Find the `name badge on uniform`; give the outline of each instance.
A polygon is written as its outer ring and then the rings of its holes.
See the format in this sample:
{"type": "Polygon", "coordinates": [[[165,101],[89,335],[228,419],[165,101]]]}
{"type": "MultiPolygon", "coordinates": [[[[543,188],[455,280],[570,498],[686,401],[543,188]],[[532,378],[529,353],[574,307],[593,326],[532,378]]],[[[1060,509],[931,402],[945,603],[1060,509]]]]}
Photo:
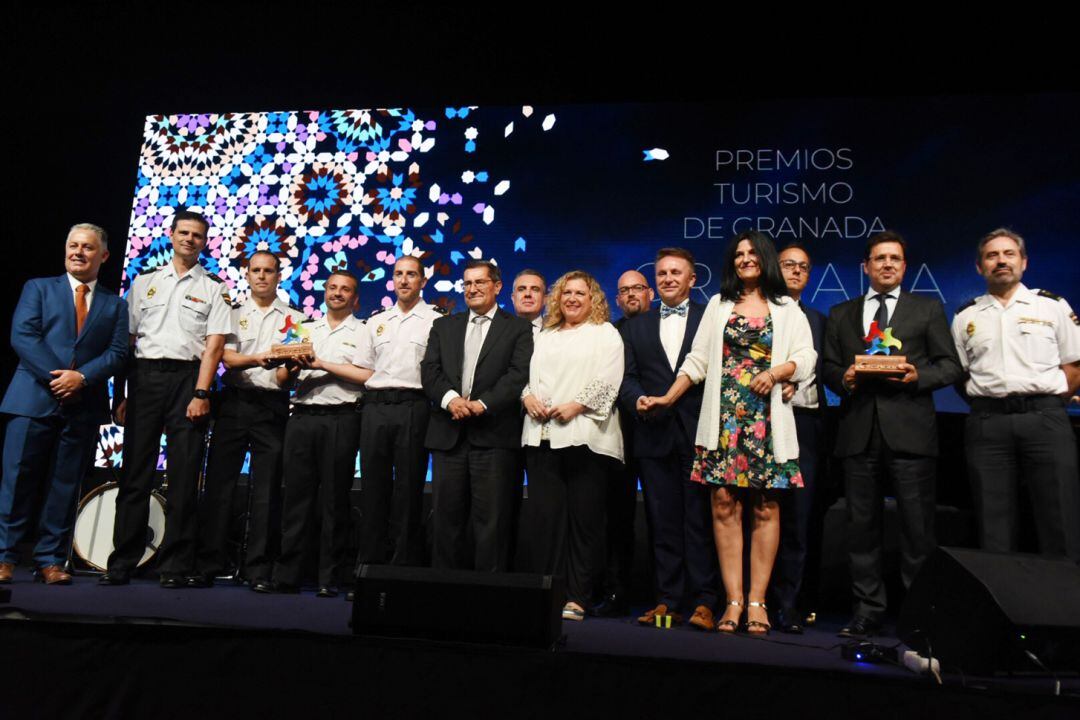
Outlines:
{"type": "Polygon", "coordinates": [[[1025,324],[1025,323],[1045,326],[1053,328],[1054,326],[1052,321],[1045,320],[1037,318],[1022,317],[1017,320],[1018,324],[1025,324]]]}
{"type": "Polygon", "coordinates": [[[186,299],[193,302],[200,303],[204,303],[204,305],[206,301],[194,296],[190,295],[185,295],[185,299],[186,299]]]}
{"type": "Polygon", "coordinates": [[[346,347],[350,347],[351,348],[356,349],[356,345],[352,343],[348,342],[342,342],[341,344],[346,347]]]}
{"type": "Polygon", "coordinates": [[[966,332],[969,337],[973,336],[975,332],[976,328],[975,323],[972,321],[967,324],[966,328],[966,332]]]}

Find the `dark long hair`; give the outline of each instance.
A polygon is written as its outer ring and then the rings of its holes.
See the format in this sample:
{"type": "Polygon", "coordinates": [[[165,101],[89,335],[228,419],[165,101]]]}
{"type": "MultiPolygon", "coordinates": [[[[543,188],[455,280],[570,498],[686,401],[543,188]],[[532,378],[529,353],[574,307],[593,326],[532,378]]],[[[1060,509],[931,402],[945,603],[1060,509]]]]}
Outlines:
{"type": "Polygon", "coordinates": [[[736,271],[734,265],[737,248],[741,241],[748,240],[759,259],[760,267],[760,277],[759,286],[762,293],[767,299],[777,303],[787,295],[787,287],[780,269],[777,252],[771,238],[765,233],[755,230],[747,230],[736,235],[729,243],[724,254],[720,293],[722,299],[738,302],[743,292],[743,284],[736,271]]]}

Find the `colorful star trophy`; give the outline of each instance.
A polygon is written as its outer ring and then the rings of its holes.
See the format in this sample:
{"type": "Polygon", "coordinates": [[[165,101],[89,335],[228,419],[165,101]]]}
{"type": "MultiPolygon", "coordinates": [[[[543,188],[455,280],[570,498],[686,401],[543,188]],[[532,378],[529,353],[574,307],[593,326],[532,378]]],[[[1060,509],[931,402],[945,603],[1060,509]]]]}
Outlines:
{"type": "Polygon", "coordinates": [[[284,326],[278,330],[284,335],[282,343],[271,344],[271,356],[277,360],[286,360],[295,359],[301,356],[314,356],[313,348],[308,331],[303,325],[295,322],[292,317],[287,315],[284,326]]]}
{"type": "Polygon", "coordinates": [[[902,346],[901,341],[893,336],[893,331],[891,327],[881,330],[876,320],[871,323],[868,335],[862,339],[869,344],[865,355],[856,355],[854,359],[855,371],[857,375],[866,376],[903,376],[905,372],[899,366],[907,362],[906,356],[892,354],[894,350],[900,350],[902,346]]]}

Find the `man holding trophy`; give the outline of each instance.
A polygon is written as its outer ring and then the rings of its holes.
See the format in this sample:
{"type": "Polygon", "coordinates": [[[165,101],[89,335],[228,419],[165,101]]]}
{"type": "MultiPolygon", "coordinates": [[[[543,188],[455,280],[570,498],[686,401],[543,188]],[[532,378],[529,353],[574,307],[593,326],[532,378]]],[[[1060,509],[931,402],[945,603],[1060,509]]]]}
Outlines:
{"type": "Polygon", "coordinates": [[[900,290],[906,267],[906,243],[898,233],[886,231],[870,237],[862,266],[871,283],[867,294],[832,307],[829,317],[824,344],[823,374],[827,386],[842,397],[841,410],[835,453],[843,461],[847,510],[847,535],[854,604],[853,618],[839,633],[846,637],[866,637],[879,630],[886,610],[886,593],[882,575],[883,554],[882,541],[883,507],[887,478],[892,478],[901,526],[902,580],[907,587],[934,546],[935,474],[938,444],[932,391],[951,384],[962,374],[941,302],[900,290]]]}

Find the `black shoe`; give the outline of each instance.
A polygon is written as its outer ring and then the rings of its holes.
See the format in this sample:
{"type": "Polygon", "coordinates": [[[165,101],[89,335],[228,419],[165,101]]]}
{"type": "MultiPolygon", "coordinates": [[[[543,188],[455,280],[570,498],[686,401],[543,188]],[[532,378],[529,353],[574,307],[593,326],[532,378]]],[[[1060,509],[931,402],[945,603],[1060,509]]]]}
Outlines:
{"type": "Polygon", "coordinates": [[[200,574],[185,577],[186,587],[200,589],[214,587],[214,579],[212,575],[200,574]]]}
{"type": "Polygon", "coordinates": [[[880,622],[861,616],[856,616],[837,632],[838,637],[857,638],[864,638],[872,636],[878,633],[881,628],[880,622]]]}
{"type": "Polygon", "coordinates": [[[269,580],[260,578],[255,580],[251,585],[251,590],[257,593],[266,594],[270,594],[274,592],[274,588],[273,583],[269,580]]]}
{"type": "Polygon", "coordinates": [[[789,634],[796,634],[800,635],[804,633],[804,627],[799,621],[799,615],[797,611],[791,608],[781,608],[776,615],[774,627],[778,632],[789,634]]]}
{"type": "Polygon", "coordinates": [[[160,587],[164,589],[181,589],[187,587],[185,577],[177,575],[161,575],[159,581],[160,587]]]}
{"type": "Polygon", "coordinates": [[[99,577],[98,584],[102,586],[115,586],[128,585],[130,582],[130,573],[118,570],[106,571],[106,573],[99,577]]]}
{"type": "Polygon", "coordinates": [[[320,586],[316,593],[316,597],[323,598],[333,598],[338,596],[339,592],[334,586],[320,586]]]}
{"type": "Polygon", "coordinates": [[[629,613],[629,606],[622,596],[617,594],[612,594],[607,596],[590,610],[589,614],[599,617],[613,618],[626,617],[629,613]]]}

